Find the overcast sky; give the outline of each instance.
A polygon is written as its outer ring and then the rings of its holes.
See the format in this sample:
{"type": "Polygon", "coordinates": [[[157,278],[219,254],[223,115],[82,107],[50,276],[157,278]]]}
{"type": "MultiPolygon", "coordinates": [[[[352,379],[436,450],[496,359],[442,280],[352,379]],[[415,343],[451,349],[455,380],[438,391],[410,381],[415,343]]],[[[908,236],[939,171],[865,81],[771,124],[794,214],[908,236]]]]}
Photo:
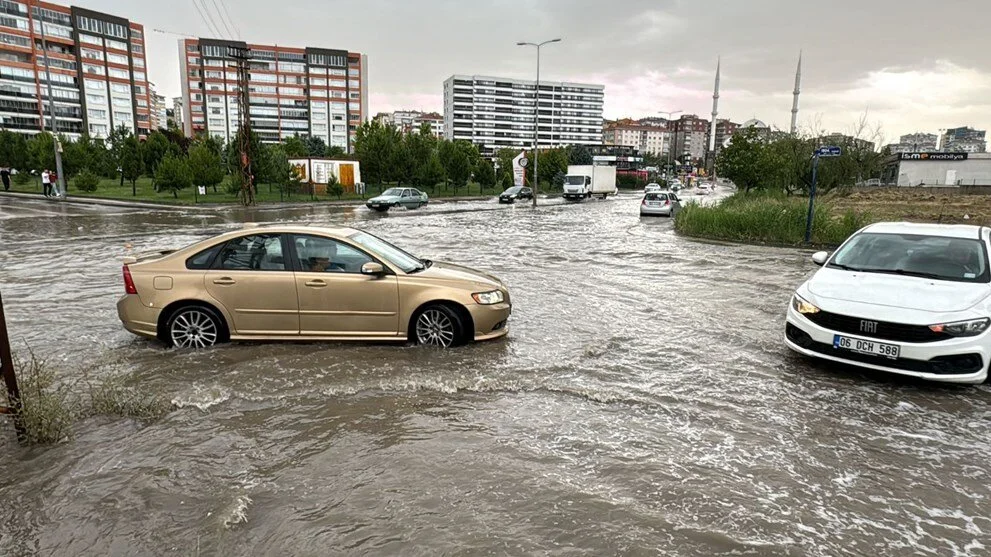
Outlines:
{"type": "Polygon", "coordinates": [[[804,52],[800,124],[807,127],[817,121],[824,131],[848,132],[866,110],[871,121],[880,123],[889,142],[906,133],[967,125],[988,129],[991,125],[991,35],[986,28],[991,19],[991,0],[562,0],[76,0],[76,5],[126,17],[146,26],[150,78],[167,97],[179,95],[177,35],[157,33],[154,29],[197,36],[216,36],[195,6],[207,7],[225,36],[219,12],[230,9],[230,26],[247,42],[347,49],[369,55],[370,112],[410,109],[442,111],[442,81],[454,73],[534,78],[534,50],[515,46],[516,41],[537,41],[560,37],[564,40],[542,49],[542,78],[605,84],[605,118],[639,117],[677,110],[709,116],[716,58],[722,56],[720,116],[739,122],[755,117],[787,130],[794,76],[799,49],[804,52]]]}

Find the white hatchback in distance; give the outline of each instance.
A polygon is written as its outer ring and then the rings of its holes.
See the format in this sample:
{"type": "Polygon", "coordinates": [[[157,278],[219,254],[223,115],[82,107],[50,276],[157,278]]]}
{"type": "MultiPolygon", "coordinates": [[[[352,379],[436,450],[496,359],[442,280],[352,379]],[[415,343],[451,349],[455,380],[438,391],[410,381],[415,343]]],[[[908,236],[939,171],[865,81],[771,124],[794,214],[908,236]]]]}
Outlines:
{"type": "Polygon", "coordinates": [[[986,381],[991,357],[991,273],[988,254],[991,241],[991,228],[977,226],[898,223],[876,223],[855,233],[832,255],[822,251],[813,255],[813,261],[823,267],[796,290],[787,312],[785,342],[790,349],[807,356],[936,381],[975,384],[986,381]]]}

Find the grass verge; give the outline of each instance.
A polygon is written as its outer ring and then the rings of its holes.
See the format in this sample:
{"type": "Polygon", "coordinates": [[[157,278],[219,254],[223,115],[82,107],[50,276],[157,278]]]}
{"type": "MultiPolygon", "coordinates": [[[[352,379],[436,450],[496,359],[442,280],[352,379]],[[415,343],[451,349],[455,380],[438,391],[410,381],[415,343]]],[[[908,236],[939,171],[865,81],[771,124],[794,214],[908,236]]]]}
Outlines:
{"type": "Polygon", "coordinates": [[[22,420],[25,430],[24,442],[33,445],[54,444],[72,437],[73,423],[80,419],[97,416],[119,417],[149,422],[162,418],[173,409],[172,402],[160,394],[144,392],[126,385],[122,377],[114,376],[97,381],[90,378],[87,373],[82,373],[73,381],[59,381],[55,369],[31,353],[27,360],[15,360],[15,368],[20,388],[22,411],[22,420]]]}
{"type": "MultiPolygon", "coordinates": [[[[675,230],[684,235],[700,238],[748,243],[793,246],[803,245],[806,227],[808,204],[807,198],[787,196],[783,194],[737,192],[716,205],[706,206],[695,203],[686,205],[675,217],[675,230]]],[[[811,243],[816,245],[833,246],[840,244],[851,234],[872,221],[870,214],[851,210],[839,211],[829,202],[817,201],[813,218],[811,243]]]]}

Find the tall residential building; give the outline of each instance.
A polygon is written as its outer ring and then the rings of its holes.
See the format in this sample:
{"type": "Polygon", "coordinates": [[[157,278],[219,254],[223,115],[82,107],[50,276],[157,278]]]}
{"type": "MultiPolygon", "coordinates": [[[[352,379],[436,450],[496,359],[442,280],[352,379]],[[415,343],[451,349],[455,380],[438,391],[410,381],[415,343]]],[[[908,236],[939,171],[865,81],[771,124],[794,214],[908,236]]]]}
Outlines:
{"type": "Polygon", "coordinates": [[[170,122],[176,126],[179,130],[184,130],[183,106],[182,96],[172,98],[172,107],[171,111],[170,122]]]}
{"type": "Polygon", "coordinates": [[[666,155],[670,149],[672,134],[666,121],[662,124],[651,124],[629,119],[623,119],[614,121],[606,122],[603,127],[603,144],[608,145],[634,147],[641,153],[647,153],[655,155],[666,155]]]}
{"type": "Polygon", "coordinates": [[[166,98],[158,94],[153,83],[149,83],[149,96],[151,103],[150,112],[151,130],[167,128],[167,115],[166,98]]]}
{"type": "Polygon", "coordinates": [[[112,129],[122,126],[139,135],[146,136],[151,127],[143,27],[124,18],[81,8],[64,6],[36,0],[1,0],[0,5],[0,127],[32,136],[42,130],[42,118],[46,122],[44,129],[51,131],[48,86],[50,82],[58,132],[74,139],[87,132],[94,137],[105,138],[112,129]],[[45,60],[46,50],[50,77],[46,79],[45,60]]]}
{"type": "MultiPolygon", "coordinates": [[[[482,76],[453,75],[444,82],[444,134],[447,139],[473,141],[485,156],[492,156],[498,150],[504,148],[522,149],[532,147],[534,141],[537,98],[534,81],[482,76]]],[[[555,147],[579,144],[597,145],[602,143],[602,121],[604,85],[541,81],[539,96],[539,142],[541,147],[555,147]]]]}
{"type": "Polygon", "coordinates": [[[937,150],[938,136],[935,134],[919,132],[900,136],[898,143],[888,145],[889,151],[894,154],[905,152],[931,152],[937,150]]]}
{"type": "Polygon", "coordinates": [[[674,156],[683,163],[690,161],[705,160],[707,148],[710,121],[694,115],[684,115],[673,122],[674,140],[674,156]]]}
{"type": "Polygon", "coordinates": [[[840,133],[833,133],[821,136],[818,140],[819,144],[846,147],[848,148],[853,147],[863,151],[874,151],[876,146],[874,142],[858,138],[853,136],[840,133]]]}
{"type": "Polygon", "coordinates": [[[243,42],[201,38],[180,40],[180,69],[182,80],[183,121],[185,133],[190,136],[206,134],[230,141],[238,130],[237,75],[235,60],[227,48],[247,49],[250,78],[248,84],[251,127],[264,142],[277,142],[296,135],[321,137],[329,146],[338,146],[351,152],[357,127],[368,118],[368,56],[355,52],[311,47],[297,48],[283,46],[248,44],[243,42]]]}
{"type": "Polygon", "coordinates": [[[958,127],[960,128],[947,129],[942,136],[941,150],[945,152],[955,152],[982,153],[987,151],[986,130],[979,130],[968,127],[958,127]]]}
{"type": "Polygon", "coordinates": [[[718,119],[716,125],[715,151],[714,155],[718,155],[719,151],[721,151],[723,147],[742,126],[727,119],[718,119]]]}
{"type": "Polygon", "coordinates": [[[374,118],[381,123],[394,126],[404,133],[418,132],[423,124],[428,124],[434,137],[444,138],[444,117],[436,112],[427,113],[413,110],[411,111],[397,111],[389,113],[380,113],[374,118]]]}

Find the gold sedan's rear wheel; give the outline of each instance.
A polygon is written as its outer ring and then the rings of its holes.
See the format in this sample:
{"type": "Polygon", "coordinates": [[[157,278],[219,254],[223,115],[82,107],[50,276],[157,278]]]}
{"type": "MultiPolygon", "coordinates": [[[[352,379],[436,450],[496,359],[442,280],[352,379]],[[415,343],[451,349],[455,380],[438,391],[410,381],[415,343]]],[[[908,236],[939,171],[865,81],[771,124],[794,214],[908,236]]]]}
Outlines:
{"type": "Polygon", "coordinates": [[[179,309],[170,318],[168,322],[168,339],[172,345],[178,348],[204,348],[215,345],[221,339],[222,327],[218,317],[209,309],[197,306],[192,306],[179,309]]]}
{"type": "Polygon", "coordinates": [[[432,305],[420,312],[415,323],[415,332],[417,344],[447,348],[461,343],[464,333],[462,321],[455,311],[443,305],[432,305]]]}

